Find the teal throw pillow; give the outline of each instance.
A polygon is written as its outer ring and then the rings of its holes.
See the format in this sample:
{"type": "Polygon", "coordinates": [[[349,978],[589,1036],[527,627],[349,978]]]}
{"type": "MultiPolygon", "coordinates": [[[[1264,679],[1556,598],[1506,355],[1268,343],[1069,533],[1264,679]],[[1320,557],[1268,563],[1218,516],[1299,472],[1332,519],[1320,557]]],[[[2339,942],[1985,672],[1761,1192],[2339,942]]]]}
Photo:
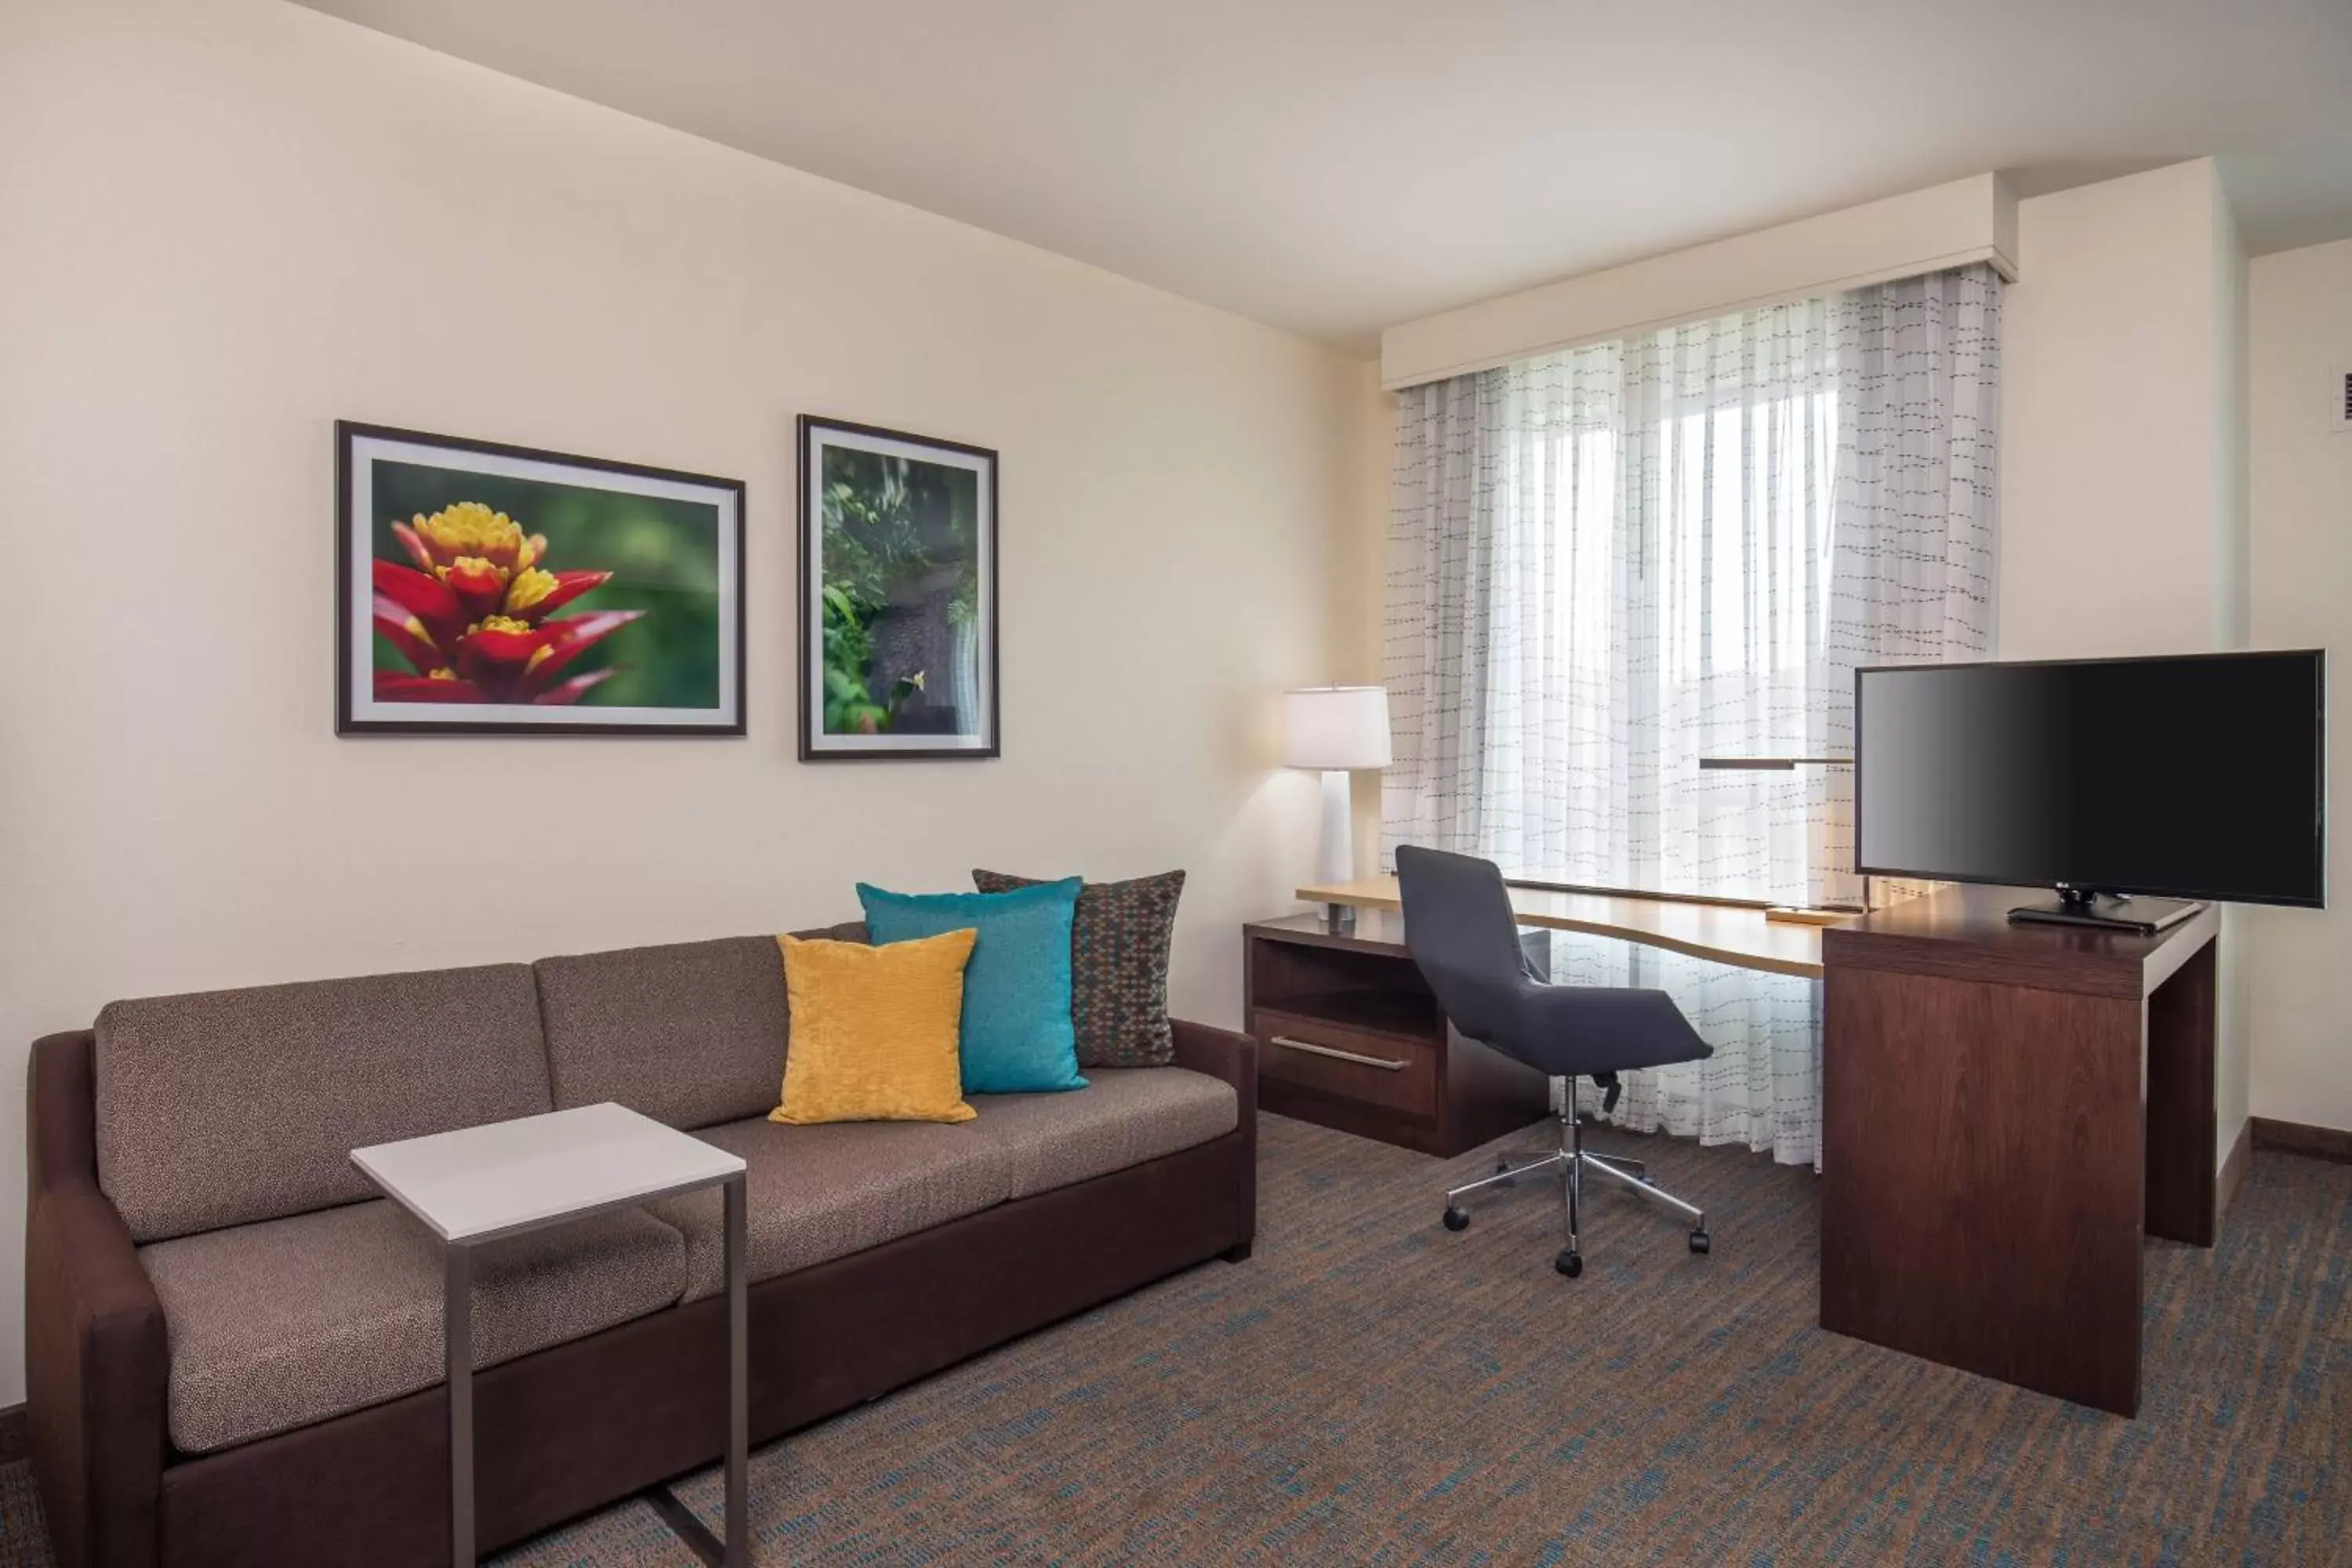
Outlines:
{"type": "Polygon", "coordinates": [[[874,943],[886,944],[971,929],[980,933],[965,972],[961,1033],[961,1082],[966,1095],[1064,1090],[1087,1087],[1077,1068],[1073,1016],[1072,938],[1076,907],[1083,879],[1073,878],[999,893],[899,894],[859,883],[856,889],[874,943]]]}

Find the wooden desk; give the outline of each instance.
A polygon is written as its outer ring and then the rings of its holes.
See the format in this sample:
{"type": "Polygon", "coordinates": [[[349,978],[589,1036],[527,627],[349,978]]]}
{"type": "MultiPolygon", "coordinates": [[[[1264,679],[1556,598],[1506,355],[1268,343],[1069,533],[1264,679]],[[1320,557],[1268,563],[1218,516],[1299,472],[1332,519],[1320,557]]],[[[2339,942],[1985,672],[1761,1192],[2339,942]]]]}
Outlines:
{"type": "MultiPolygon", "coordinates": [[[[1521,925],[1619,938],[1744,967],[1823,979],[1822,1326],[2116,1414],[2136,1415],[2139,1400],[2142,1235],[2210,1247],[2226,1198],[2216,1172],[2215,1011],[2219,917],[2212,909],[2155,938],[2007,921],[2007,909],[2040,896],[2038,889],[1952,888],[1828,928],[1781,925],[1741,906],[1514,886],[1513,905],[1521,925]]],[[[1253,955],[1264,932],[1393,963],[1360,964],[1335,1007],[1441,1044],[1410,1069],[1355,1069],[1391,1097],[1409,1089],[1417,1122],[1338,1093],[1351,1079],[1344,1059],[1297,1060],[1271,1069],[1318,1082],[1261,1085],[1271,1108],[1439,1153],[1473,1146],[1486,1127],[1541,1114],[1538,1101],[1445,1027],[1405,951],[1393,878],[1299,889],[1299,899],[1366,910],[1354,936],[1329,934],[1317,916],[1250,927],[1253,955]],[[1445,1087],[1459,1079],[1460,1110],[1448,1113],[1445,1087]]],[[[1286,1024],[1279,986],[1328,972],[1287,970],[1265,997],[1254,958],[1249,1026],[1261,1039],[1286,1024]]]]}
{"type": "MultiPolygon", "coordinates": [[[[1822,939],[1826,928],[1767,921],[1762,906],[1640,895],[1585,893],[1516,886],[1510,889],[1516,918],[1521,926],[1572,931],[1621,939],[1737,966],[1816,979],[1823,976],[1822,939]]],[[[1297,889],[1303,901],[1386,910],[1402,908],[1396,880],[1392,876],[1297,889]]]]}
{"type": "Polygon", "coordinates": [[[1822,1326],[2116,1414],[2134,1415],[2139,1405],[2142,1233],[2210,1247],[2216,1233],[2215,984],[2220,917],[2212,908],[2153,938],[2007,921],[2006,910],[2036,896],[2029,889],[1952,888],[1823,932],[1822,1326]]]}

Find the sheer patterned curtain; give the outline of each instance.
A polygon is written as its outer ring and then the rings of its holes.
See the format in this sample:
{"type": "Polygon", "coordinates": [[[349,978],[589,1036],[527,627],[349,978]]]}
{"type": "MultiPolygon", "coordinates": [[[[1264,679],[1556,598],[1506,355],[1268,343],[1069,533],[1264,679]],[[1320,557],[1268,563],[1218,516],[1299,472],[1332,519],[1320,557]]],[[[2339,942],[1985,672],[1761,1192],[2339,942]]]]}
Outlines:
{"type": "MultiPolygon", "coordinates": [[[[1861,663],[1976,656],[1990,648],[1999,279],[1979,267],[1740,313],[1408,390],[1399,397],[1387,650],[1398,762],[1386,776],[1384,843],[1417,842],[1490,856],[1517,876],[1664,891],[1704,891],[1805,904],[1852,898],[1852,770],[1700,771],[1700,757],[1851,754],[1853,669],[1861,663]]],[[[1580,983],[1659,985],[1674,994],[1717,1054],[1707,1062],[1631,1075],[1618,1121],[1815,1161],[1819,1004],[1812,984],[1596,939],[1568,938],[1555,945],[1556,977],[1580,983]]]]}

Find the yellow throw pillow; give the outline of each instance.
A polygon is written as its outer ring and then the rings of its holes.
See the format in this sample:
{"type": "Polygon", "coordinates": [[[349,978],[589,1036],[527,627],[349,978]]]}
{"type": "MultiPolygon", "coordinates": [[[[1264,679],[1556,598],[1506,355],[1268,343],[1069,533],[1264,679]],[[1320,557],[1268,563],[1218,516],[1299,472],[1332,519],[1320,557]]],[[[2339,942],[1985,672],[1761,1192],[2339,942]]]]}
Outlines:
{"type": "Polygon", "coordinates": [[[961,1097],[959,1034],[966,964],[976,942],[976,930],[959,930],[926,939],[880,945],[779,936],[790,1005],[790,1037],[779,1108],[770,1113],[771,1121],[797,1125],[862,1121],[965,1121],[977,1114],[961,1097]]]}

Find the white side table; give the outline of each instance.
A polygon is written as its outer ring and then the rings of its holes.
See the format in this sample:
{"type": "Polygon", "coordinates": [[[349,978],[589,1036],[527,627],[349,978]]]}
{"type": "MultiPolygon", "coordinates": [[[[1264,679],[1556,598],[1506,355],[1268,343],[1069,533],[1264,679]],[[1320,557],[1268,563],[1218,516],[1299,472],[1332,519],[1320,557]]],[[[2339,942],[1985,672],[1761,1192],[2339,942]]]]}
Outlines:
{"type": "Polygon", "coordinates": [[[723,1187],[730,1404],[723,1547],[683,1509],[659,1510],[688,1544],[715,1568],[744,1568],[748,1562],[748,1306],[745,1273],[746,1167],[744,1160],[615,1104],[604,1103],[354,1150],[350,1158],[363,1173],[434,1232],[445,1245],[445,1343],[450,1431],[452,1562],[466,1568],[476,1563],[471,1321],[474,1248],[487,1242],[715,1185],[723,1187]]]}

